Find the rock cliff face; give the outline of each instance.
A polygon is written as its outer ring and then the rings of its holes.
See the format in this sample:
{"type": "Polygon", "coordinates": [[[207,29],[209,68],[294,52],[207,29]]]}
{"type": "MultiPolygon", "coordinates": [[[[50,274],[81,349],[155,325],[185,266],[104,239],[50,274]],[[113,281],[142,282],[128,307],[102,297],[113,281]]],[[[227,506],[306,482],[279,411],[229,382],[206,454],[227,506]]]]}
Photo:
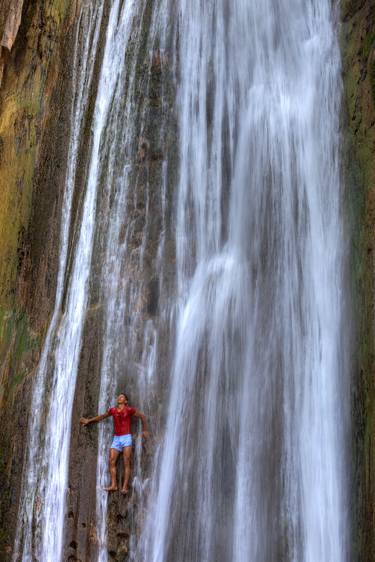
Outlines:
{"type": "MultiPolygon", "coordinates": [[[[70,124],[72,44],[80,0],[47,0],[43,2],[28,0],[6,0],[0,8],[0,328],[0,560],[10,560],[14,538],[32,381],[54,302],[58,256],[59,225],[70,124]]],[[[342,4],[342,42],[344,81],[344,115],[343,119],[345,170],[348,198],[348,214],[353,232],[351,257],[353,287],[358,295],[358,356],[354,361],[353,400],[355,457],[353,461],[353,496],[358,498],[353,535],[355,559],[368,562],[375,560],[375,410],[374,290],[375,281],[375,6],[372,0],[348,0],[342,4]]],[[[65,558],[71,560],[89,560],[96,547],[96,532],[92,519],[95,508],[95,479],[86,477],[95,463],[96,443],[94,432],[85,440],[76,429],[72,437],[72,451],[85,447],[82,473],[72,461],[65,558]]],[[[81,411],[93,412],[96,408],[100,357],[88,351],[100,348],[97,327],[100,322],[100,308],[93,303],[86,324],[81,366],[82,374],[76,391],[75,428],[81,411]]],[[[147,141],[139,142],[137,178],[141,186],[144,173],[156,181],[161,172],[160,150],[153,150],[153,135],[160,119],[160,56],[156,53],[149,62],[144,51],[145,64],[151,64],[150,96],[148,105],[150,126],[147,132],[147,141]]],[[[111,505],[110,548],[113,557],[126,555],[127,515],[123,505],[111,505]]],[[[156,298],[151,285],[145,289],[145,312],[152,316],[156,298]]],[[[169,150],[173,139],[173,118],[170,125],[169,150]]]]}
{"type": "Polygon", "coordinates": [[[375,35],[375,4],[370,0],[348,0],[342,4],[342,42],[344,93],[343,119],[345,178],[347,189],[352,233],[351,260],[352,281],[357,301],[357,336],[353,386],[353,435],[355,456],[352,460],[353,474],[354,519],[353,524],[353,542],[356,559],[370,562],[375,559],[375,479],[375,386],[374,309],[375,271],[374,263],[375,241],[375,35]]]}
{"type": "Polygon", "coordinates": [[[6,560],[12,549],[22,468],[24,447],[30,404],[30,393],[33,376],[53,304],[56,280],[60,210],[64,181],[70,109],[70,69],[72,32],[76,17],[77,3],[54,0],[43,2],[8,0],[0,5],[0,35],[1,39],[0,70],[1,81],[0,94],[0,490],[0,559],[6,560]]]}

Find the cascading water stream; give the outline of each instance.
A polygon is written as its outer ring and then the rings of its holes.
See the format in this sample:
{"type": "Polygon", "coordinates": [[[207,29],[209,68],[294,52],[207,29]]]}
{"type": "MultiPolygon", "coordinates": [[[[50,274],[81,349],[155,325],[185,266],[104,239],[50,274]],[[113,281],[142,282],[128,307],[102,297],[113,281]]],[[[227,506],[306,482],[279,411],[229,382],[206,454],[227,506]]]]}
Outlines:
{"type": "MultiPolygon", "coordinates": [[[[159,280],[162,285],[166,228],[166,195],[167,171],[165,162],[161,164],[161,181],[154,192],[148,178],[148,165],[140,164],[138,151],[143,135],[153,137],[153,144],[164,143],[166,138],[164,118],[159,119],[157,132],[147,130],[150,117],[150,94],[152,90],[153,56],[160,57],[164,49],[163,16],[156,10],[151,10],[147,0],[118,6],[117,28],[114,39],[123,54],[121,86],[117,89],[111,112],[112,117],[108,137],[110,141],[103,149],[108,164],[105,170],[106,189],[103,201],[105,220],[100,227],[106,244],[101,270],[101,294],[105,315],[99,401],[99,411],[103,413],[114,398],[114,390],[129,392],[129,388],[139,410],[150,409],[150,397],[157,389],[158,340],[162,337],[157,319],[145,315],[144,302],[148,295],[149,280],[145,272],[159,280]],[[157,231],[157,238],[153,240],[156,206],[160,215],[161,231],[157,231]],[[139,73],[139,59],[142,47],[147,54],[143,75],[139,73]],[[147,94],[143,99],[139,94],[140,90],[147,94]]],[[[99,451],[97,465],[97,530],[99,549],[98,562],[108,561],[108,538],[107,534],[108,496],[102,489],[108,484],[108,451],[111,440],[111,424],[103,424],[99,430],[99,451]]],[[[134,493],[128,507],[128,518],[133,520],[130,559],[134,552],[139,525],[137,521],[145,508],[145,499],[148,489],[148,479],[143,475],[142,460],[143,451],[141,440],[136,438],[133,486],[134,493]],[[131,508],[135,497],[136,509],[131,508]]],[[[162,61],[156,58],[157,68],[162,61]]],[[[165,111],[161,94],[161,107],[165,111]]]]}
{"type": "Polygon", "coordinates": [[[41,558],[45,560],[52,560],[61,557],[64,525],[63,521],[65,512],[72,411],[76,379],[78,371],[83,329],[89,294],[89,283],[96,222],[96,208],[101,167],[101,148],[113,97],[119,76],[121,53],[113,39],[117,17],[116,2],[114,2],[109,18],[102,66],[99,78],[93,121],[93,135],[88,176],[81,222],[81,227],[75,251],[65,313],[62,318],[58,334],[57,344],[54,350],[55,366],[53,376],[50,406],[46,424],[46,440],[44,448],[44,456],[48,463],[47,473],[43,481],[42,525],[41,558]],[[64,400],[65,406],[62,411],[61,406],[64,400]]]}
{"type": "MultiPolygon", "coordinates": [[[[124,319],[128,308],[134,311],[139,294],[138,290],[129,295],[124,265],[129,249],[129,236],[125,234],[121,235],[127,212],[127,200],[132,167],[129,159],[124,156],[134,142],[137,109],[134,105],[137,101],[134,97],[135,67],[137,53],[133,53],[132,62],[129,69],[124,63],[126,51],[133,31],[132,42],[139,49],[140,37],[134,37],[134,28],[141,32],[142,28],[136,18],[142,18],[145,6],[145,2],[137,2],[121,4],[115,2],[112,9],[113,19],[116,25],[113,41],[122,57],[117,63],[121,71],[121,84],[118,88],[112,106],[112,116],[113,120],[112,131],[115,135],[103,149],[104,153],[108,154],[108,166],[106,172],[107,183],[106,208],[107,219],[103,228],[106,232],[106,247],[102,273],[102,290],[105,313],[105,322],[103,342],[103,353],[99,402],[99,412],[105,412],[113,397],[119,375],[123,369],[121,357],[124,352],[124,319]],[[124,157],[120,165],[116,168],[116,157],[119,153],[124,157]],[[121,114],[125,98],[125,115],[121,114]],[[125,79],[127,72],[130,80],[125,79]],[[123,243],[118,244],[122,236],[123,243]],[[123,119],[122,127],[119,119],[123,119]]],[[[99,547],[98,562],[105,562],[108,558],[107,531],[107,512],[108,494],[102,490],[108,483],[108,451],[110,444],[110,426],[103,424],[99,430],[99,449],[97,465],[97,528],[99,547]]],[[[133,322],[137,323],[136,314],[133,313],[133,322]]],[[[132,324],[131,328],[136,332],[137,328],[132,324]]]]}
{"type": "Polygon", "coordinates": [[[181,0],[178,5],[179,145],[181,164],[177,200],[176,240],[179,295],[176,342],[171,377],[167,421],[160,459],[156,465],[148,516],[139,549],[139,559],[149,562],[260,561],[329,562],[347,560],[346,525],[344,415],[347,404],[342,342],[342,283],[343,269],[339,161],[340,60],[330,1],[318,0],[207,2],[181,0]]]}

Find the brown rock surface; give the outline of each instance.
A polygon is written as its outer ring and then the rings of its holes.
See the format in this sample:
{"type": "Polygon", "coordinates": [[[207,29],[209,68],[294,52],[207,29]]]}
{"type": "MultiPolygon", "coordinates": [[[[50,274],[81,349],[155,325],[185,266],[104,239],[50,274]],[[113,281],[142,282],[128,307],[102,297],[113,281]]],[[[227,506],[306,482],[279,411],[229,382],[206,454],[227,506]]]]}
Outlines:
{"type": "Polygon", "coordinates": [[[0,559],[6,561],[11,558],[30,402],[32,381],[46,329],[54,302],[58,254],[59,222],[70,122],[70,90],[72,49],[70,44],[76,13],[76,2],[62,2],[54,0],[39,2],[27,0],[0,3],[0,35],[3,45],[0,64],[5,63],[0,93],[0,559]]]}
{"type": "Polygon", "coordinates": [[[344,149],[348,207],[348,218],[352,225],[351,278],[357,313],[357,332],[354,350],[354,375],[352,387],[353,421],[353,456],[351,460],[353,483],[352,491],[353,503],[352,559],[362,562],[373,562],[375,558],[375,351],[374,342],[375,264],[374,260],[375,242],[375,38],[375,3],[371,0],[347,0],[342,3],[342,40],[345,120],[344,127],[345,136],[344,149]]]}
{"type": "Polygon", "coordinates": [[[11,50],[16,38],[21,21],[23,2],[23,0],[13,0],[9,5],[1,40],[0,43],[1,46],[6,48],[10,51],[11,50]]]}

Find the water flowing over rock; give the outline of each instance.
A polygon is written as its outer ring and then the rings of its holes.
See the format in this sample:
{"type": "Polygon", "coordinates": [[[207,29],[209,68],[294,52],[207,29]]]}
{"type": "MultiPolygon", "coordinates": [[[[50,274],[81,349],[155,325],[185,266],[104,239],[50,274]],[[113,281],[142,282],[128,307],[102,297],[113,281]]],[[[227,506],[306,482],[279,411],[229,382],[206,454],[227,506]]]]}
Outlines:
{"type": "Polygon", "coordinates": [[[179,126],[181,163],[176,208],[176,266],[179,299],[176,314],[176,341],[173,355],[166,432],[154,473],[149,512],[140,546],[141,558],[149,561],[302,560],[347,560],[345,507],[344,428],[338,424],[337,411],[345,412],[345,369],[341,363],[343,334],[341,298],[342,266],[340,203],[338,115],[340,99],[340,63],[329,2],[313,2],[309,7],[297,2],[213,3],[201,8],[200,2],[179,2],[179,126]]]}
{"type": "Polygon", "coordinates": [[[350,330],[346,315],[345,257],[339,125],[342,83],[335,13],[330,0],[263,0],[243,1],[160,0],[86,1],[78,4],[72,68],[72,104],[59,240],[59,252],[55,302],[34,380],[13,562],[109,561],[164,562],[347,562],[350,558],[350,527],[348,517],[349,348],[350,330]],[[106,411],[118,392],[126,390],[132,402],[150,418],[152,438],[143,444],[136,426],[132,490],[129,498],[104,493],[111,428],[107,421],[96,428],[79,428],[79,417],[106,411]]]}

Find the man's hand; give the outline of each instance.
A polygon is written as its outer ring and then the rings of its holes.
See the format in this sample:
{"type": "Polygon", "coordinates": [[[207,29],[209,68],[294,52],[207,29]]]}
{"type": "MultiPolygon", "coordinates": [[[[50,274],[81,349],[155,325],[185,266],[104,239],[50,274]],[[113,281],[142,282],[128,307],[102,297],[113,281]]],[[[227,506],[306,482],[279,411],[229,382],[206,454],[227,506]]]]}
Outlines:
{"type": "Polygon", "coordinates": [[[144,437],[145,439],[149,438],[150,434],[148,431],[143,431],[141,435],[141,437],[144,437]]]}
{"type": "Polygon", "coordinates": [[[96,423],[101,421],[110,416],[110,415],[107,411],[106,413],[94,417],[89,419],[90,418],[81,418],[80,421],[81,425],[83,425],[85,426],[92,423],[96,423]]]}

